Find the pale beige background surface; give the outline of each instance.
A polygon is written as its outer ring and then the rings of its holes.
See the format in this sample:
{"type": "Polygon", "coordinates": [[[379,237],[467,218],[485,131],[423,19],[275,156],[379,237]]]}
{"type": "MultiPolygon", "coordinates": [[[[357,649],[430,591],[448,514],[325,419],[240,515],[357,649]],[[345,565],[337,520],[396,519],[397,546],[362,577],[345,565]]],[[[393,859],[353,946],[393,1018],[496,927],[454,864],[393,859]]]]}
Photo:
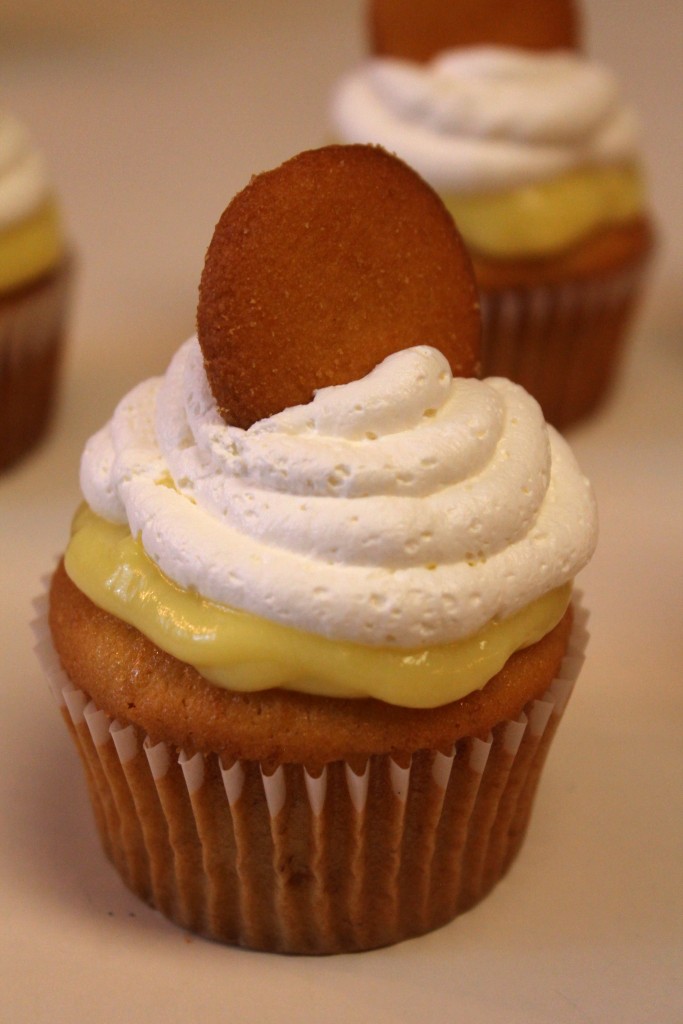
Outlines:
{"type": "Polygon", "coordinates": [[[614,399],[599,417],[575,431],[571,438],[601,502],[602,537],[597,556],[582,578],[594,634],[588,663],[550,760],[525,850],[509,876],[481,907],[440,932],[386,951],[315,961],[249,954],[190,938],[129,896],[97,848],[79,768],[30,649],[30,601],[64,543],[78,495],[77,462],[83,443],[130,384],[160,370],[191,330],[203,254],[221,209],[252,174],[325,139],[327,94],[337,74],[363,54],[362,4],[357,0],[178,0],[174,3],[4,0],[0,8],[0,101],[24,117],[42,143],[58,184],[81,267],[59,416],[49,442],[16,470],[0,478],[0,559],[3,600],[0,634],[4,707],[0,773],[0,1020],[23,1022],[235,1021],[240,1022],[447,1022],[678,1024],[683,1018],[683,729],[681,587],[683,548],[683,227],[680,123],[682,6],[669,0],[587,0],[591,51],[614,65],[640,109],[654,204],[663,234],[656,278],[614,399]]]}

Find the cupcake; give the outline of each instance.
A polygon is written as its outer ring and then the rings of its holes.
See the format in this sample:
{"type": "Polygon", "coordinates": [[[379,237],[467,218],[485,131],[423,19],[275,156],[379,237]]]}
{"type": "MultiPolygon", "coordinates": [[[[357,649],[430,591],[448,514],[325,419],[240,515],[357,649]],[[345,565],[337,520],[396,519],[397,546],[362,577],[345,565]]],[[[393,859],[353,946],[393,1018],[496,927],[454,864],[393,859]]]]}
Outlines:
{"type": "Polygon", "coordinates": [[[209,247],[200,285],[197,335],[181,345],[164,375],[136,386],[86,446],[81,465],[82,505],[37,621],[38,648],[82,761],[104,849],[129,887],[179,925],[218,940],[259,950],[317,954],[370,949],[435,929],[475,904],[502,878],[523,841],[540,772],[583,656],[584,616],[572,596],[572,580],[592,554],[596,529],[593,496],[565,442],[545,421],[535,400],[507,379],[477,380],[480,321],[470,260],[444,204],[409,167],[377,147],[334,146],[302,154],[251,181],[222,214],[209,247]]]}
{"type": "Polygon", "coordinates": [[[484,330],[483,373],[506,376],[523,385],[541,404],[546,418],[561,430],[595,409],[609,392],[651,255],[653,234],[638,157],[637,128],[633,114],[622,101],[614,75],[581,53],[579,20],[574,5],[566,0],[505,0],[416,3],[412,0],[374,0],[370,14],[372,56],[340,81],[334,93],[331,116],[335,136],[342,142],[377,142],[407,161],[441,194],[470,250],[481,295],[484,330]]]}
{"type": "Polygon", "coordinates": [[[62,344],[69,278],[69,265],[56,202],[42,161],[24,127],[10,115],[0,110],[0,470],[14,462],[39,440],[48,426],[52,411],[62,344]]]}

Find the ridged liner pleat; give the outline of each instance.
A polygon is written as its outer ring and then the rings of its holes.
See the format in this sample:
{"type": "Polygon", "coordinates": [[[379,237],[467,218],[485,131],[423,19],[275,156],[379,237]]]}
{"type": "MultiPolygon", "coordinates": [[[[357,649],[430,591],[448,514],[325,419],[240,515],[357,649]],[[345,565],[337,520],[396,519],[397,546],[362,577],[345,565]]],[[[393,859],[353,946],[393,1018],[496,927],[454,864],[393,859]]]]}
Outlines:
{"type": "Polygon", "coordinates": [[[619,365],[621,349],[641,293],[649,258],[645,257],[640,261],[601,279],[489,291],[483,290],[480,297],[483,321],[483,375],[507,377],[520,384],[539,401],[546,419],[560,430],[593,410],[607,393],[619,365]]]}
{"type": "Polygon", "coordinates": [[[522,843],[542,765],[581,665],[587,636],[585,611],[576,607],[571,643],[558,677],[540,699],[531,702],[517,720],[500,722],[485,739],[466,738],[445,751],[420,750],[409,757],[371,756],[363,768],[339,760],[312,774],[301,764],[282,764],[269,773],[256,761],[221,764],[218,755],[186,754],[163,743],[152,744],[139,728],[111,720],[68,681],[45,634],[45,599],[38,600],[35,628],[39,655],[81,759],[103,846],[129,888],[183,927],[221,941],[261,950],[317,954],[370,949],[439,927],[480,900],[504,874],[522,843]]]}
{"type": "Polygon", "coordinates": [[[71,260],[65,260],[64,264],[43,280],[2,298],[0,305],[0,467],[10,464],[37,441],[48,425],[54,405],[56,382],[60,361],[72,272],[71,260]]]}

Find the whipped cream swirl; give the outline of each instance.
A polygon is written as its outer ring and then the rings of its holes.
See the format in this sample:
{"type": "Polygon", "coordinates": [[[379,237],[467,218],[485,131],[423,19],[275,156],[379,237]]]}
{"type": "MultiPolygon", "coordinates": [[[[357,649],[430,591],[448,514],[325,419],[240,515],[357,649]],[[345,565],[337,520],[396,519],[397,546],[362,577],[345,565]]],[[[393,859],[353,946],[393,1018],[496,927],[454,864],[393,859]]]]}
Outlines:
{"type": "Polygon", "coordinates": [[[29,133],[19,121],[0,110],[0,230],[6,230],[25,219],[37,210],[50,194],[48,175],[41,155],[36,151],[29,133]]]}
{"type": "Polygon", "coordinates": [[[412,648],[454,641],[473,634],[492,620],[504,618],[571,578],[589,560],[596,540],[596,514],[591,490],[563,439],[544,423],[539,406],[522,388],[504,379],[455,379],[443,354],[422,345],[390,356],[362,381],[319,390],[310,404],[293,407],[242,430],[223,423],[209,387],[198,342],[193,337],[180,348],[164,377],[141,383],[120,402],[111,421],[87,443],[82,461],[80,485],[93,511],[112,521],[126,523],[167,577],[205,597],[319,635],[368,644],[412,648]]]}
{"type": "Polygon", "coordinates": [[[408,162],[439,191],[478,192],[507,189],[545,180],[585,165],[606,165],[632,161],[637,155],[637,125],[632,111],[623,105],[615,77],[607,70],[572,52],[536,53],[499,47],[447,50],[425,65],[389,58],[374,58],[342,79],[334,94],[331,114],[334,129],[342,142],[378,143],[408,162]]]}

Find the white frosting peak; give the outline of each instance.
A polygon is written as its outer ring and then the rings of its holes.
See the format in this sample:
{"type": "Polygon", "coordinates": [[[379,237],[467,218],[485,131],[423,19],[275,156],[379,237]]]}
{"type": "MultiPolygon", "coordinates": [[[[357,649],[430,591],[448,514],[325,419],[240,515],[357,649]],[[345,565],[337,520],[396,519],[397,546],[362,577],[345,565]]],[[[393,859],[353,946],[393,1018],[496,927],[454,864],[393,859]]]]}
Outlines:
{"type": "Polygon", "coordinates": [[[179,349],[165,376],[138,385],[119,405],[110,423],[87,443],[80,470],[83,493],[94,511],[110,520],[127,524],[168,577],[212,600],[329,637],[377,645],[409,647],[449,642],[472,634],[494,618],[504,618],[573,577],[591,556],[597,532],[592,491],[560,435],[545,425],[538,404],[519,387],[504,379],[454,379],[442,353],[424,345],[391,355],[362,381],[320,390],[308,405],[293,407],[243,430],[223,423],[210,392],[198,343],[193,337],[179,349]]]}
{"type": "Polygon", "coordinates": [[[343,142],[379,143],[408,162],[437,189],[464,192],[511,188],[564,173],[584,164],[618,163],[636,157],[637,135],[634,116],[621,102],[616,80],[610,72],[572,52],[537,53],[493,46],[446,51],[424,65],[388,58],[373,58],[341,81],[333,97],[332,116],[334,127],[343,142]]]}
{"type": "Polygon", "coordinates": [[[41,156],[34,147],[29,134],[22,124],[13,117],[0,110],[0,230],[5,230],[20,222],[32,214],[47,199],[49,192],[49,185],[47,173],[41,156]]]}

